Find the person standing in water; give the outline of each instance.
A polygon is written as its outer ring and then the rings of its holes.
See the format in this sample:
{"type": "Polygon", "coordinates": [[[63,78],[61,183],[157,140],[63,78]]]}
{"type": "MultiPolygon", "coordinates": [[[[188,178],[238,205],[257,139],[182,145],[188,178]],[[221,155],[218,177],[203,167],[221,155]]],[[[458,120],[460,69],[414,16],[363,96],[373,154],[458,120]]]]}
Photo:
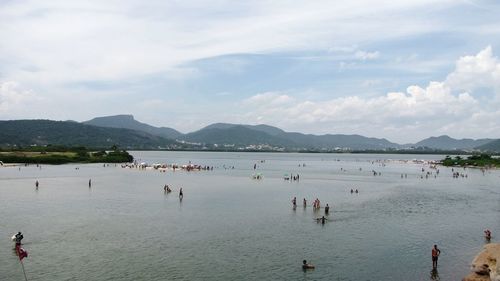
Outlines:
{"type": "Polygon", "coordinates": [[[297,204],[296,203],[296,198],[295,196],[292,200],[293,207],[295,208],[297,204]]]}
{"type": "Polygon", "coordinates": [[[330,205],[326,204],[325,209],[325,215],[328,215],[329,213],[329,206],[330,205]]]}
{"type": "Polygon", "coordinates": [[[489,240],[491,239],[491,231],[488,229],[487,229],[484,231],[485,237],[488,241],[489,240]]]}
{"type": "Polygon", "coordinates": [[[326,222],[327,218],[324,216],[320,217],[322,218],[318,218],[316,219],[319,224],[320,221],[323,226],[326,222]]]}
{"type": "Polygon", "coordinates": [[[179,193],[179,197],[182,201],[183,197],[183,191],[181,187],[179,193]]]}
{"type": "Polygon", "coordinates": [[[437,247],[437,245],[434,245],[432,249],[431,256],[432,254],[433,269],[437,269],[438,262],[438,258],[441,252],[437,247]]]}
{"type": "Polygon", "coordinates": [[[36,188],[40,187],[39,186],[39,183],[37,179],[35,183],[36,188]]]}
{"type": "Polygon", "coordinates": [[[306,208],[307,206],[307,202],[305,198],[303,200],[303,207],[306,208]]]}
{"type": "Polygon", "coordinates": [[[88,184],[89,188],[90,188],[92,184],[91,179],[89,179],[88,184]]]}

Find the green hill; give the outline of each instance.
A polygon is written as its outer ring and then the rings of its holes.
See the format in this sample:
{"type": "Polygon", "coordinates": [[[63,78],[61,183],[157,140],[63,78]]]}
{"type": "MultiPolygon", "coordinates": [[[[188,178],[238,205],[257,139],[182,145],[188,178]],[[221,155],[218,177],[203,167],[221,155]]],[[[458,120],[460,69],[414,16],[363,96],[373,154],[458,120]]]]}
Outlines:
{"type": "Polygon", "coordinates": [[[210,144],[215,144],[243,146],[263,144],[282,147],[293,147],[296,145],[292,140],[270,135],[264,132],[252,129],[242,125],[237,125],[233,126],[221,128],[214,126],[202,129],[198,131],[184,135],[182,139],[191,142],[196,142],[210,144]]]}
{"type": "Polygon", "coordinates": [[[488,151],[493,152],[500,153],[500,139],[496,139],[498,140],[494,140],[483,145],[477,147],[477,149],[479,149],[483,151],[488,151]]]}
{"type": "Polygon", "coordinates": [[[472,149],[479,146],[486,144],[489,142],[493,141],[493,139],[476,139],[478,140],[470,139],[455,139],[450,137],[446,135],[444,135],[437,137],[430,137],[423,140],[413,145],[416,147],[426,147],[434,149],[449,150],[455,150],[472,149]]]}
{"type": "Polygon", "coordinates": [[[159,147],[165,147],[174,144],[174,141],[146,133],[128,129],[110,128],[99,127],[68,121],[34,120],[14,120],[10,121],[0,121],[0,147],[43,145],[52,145],[79,146],[108,148],[115,145],[125,149],[156,149],[159,147]]]}
{"type": "Polygon", "coordinates": [[[331,150],[338,148],[347,148],[355,150],[364,150],[368,149],[375,150],[381,150],[391,148],[398,148],[400,145],[390,142],[385,139],[370,138],[358,135],[345,135],[339,134],[317,135],[286,132],[278,128],[266,125],[245,125],[237,124],[217,123],[208,126],[198,131],[181,136],[179,138],[190,142],[211,143],[224,144],[247,145],[266,144],[274,146],[282,147],[293,150],[316,150],[320,149],[331,150]]]}

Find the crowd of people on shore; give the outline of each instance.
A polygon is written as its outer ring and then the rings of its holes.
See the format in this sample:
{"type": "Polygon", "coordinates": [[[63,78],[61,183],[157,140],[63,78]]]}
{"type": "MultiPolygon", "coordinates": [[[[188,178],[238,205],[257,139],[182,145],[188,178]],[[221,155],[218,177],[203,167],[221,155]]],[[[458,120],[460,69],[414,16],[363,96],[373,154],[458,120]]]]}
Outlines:
{"type": "Polygon", "coordinates": [[[144,170],[157,170],[161,172],[165,172],[168,170],[177,171],[175,170],[194,171],[213,171],[215,166],[202,165],[189,163],[184,165],[172,164],[155,164],[139,163],[135,162],[133,163],[128,163],[120,165],[122,168],[126,168],[144,170]]]}

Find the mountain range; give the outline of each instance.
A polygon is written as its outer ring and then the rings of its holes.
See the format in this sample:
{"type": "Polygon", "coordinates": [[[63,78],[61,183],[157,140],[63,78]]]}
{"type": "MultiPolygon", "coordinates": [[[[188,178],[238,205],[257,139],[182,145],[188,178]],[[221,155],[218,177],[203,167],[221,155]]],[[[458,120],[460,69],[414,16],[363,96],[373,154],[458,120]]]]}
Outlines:
{"type": "Polygon", "coordinates": [[[13,120],[11,121],[0,121],[0,147],[27,146],[35,145],[39,146],[50,145],[80,146],[108,148],[114,145],[117,145],[123,148],[148,149],[167,147],[176,143],[175,141],[150,134],[138,130],[134,130],[119,128],[107,128],[88,125],[75,122],[67,121],[37,120],[13,120]]]}
{"type": "MultiPolygon", "coordinates": [[[[175,130],[170,128],[155,128],[159,129],[177,132],[175,139],[179,141],[208,145],[213,145],[229,147],[247,147],[259,145],[266,145],[270,147],[280,147],[293,150],[330,150],[341,149],[370,150],[380,150],[392,148],[400,148],[399,144],[390,142],[385,139],[369,138],[358,135],[343,135],[339,134],[331,135],[315,135],[292,132],[286,132],[281,129],[267,125],[253,125],[218,123],[214,123],[197,131],[186,134],[182,134],[175,130]]],[[[117,116],[99,117],[82,123],[110,127],[131,128],[159,136],[164,136],[155,131],[152,126],[138,122],[130,115],[115,115],[117,116]]]]}
{"type": "Polygon", "coordinates": [[[450,137],[446,135],[443,135],[438,137],[430,137],[421,141],[417,142],[414,146],[419,147],[427,147],[436,149],[447,150],[468,149],[472,149],[486,144],[490,142],[494,141],[494,139],[479,139],[475,140],[471,139],[455,139],[450,137]]]}
{"type": "Polygon", "coordinates": [[[414,149],[427,150],[471,150],[476,149],[500,152],[500,139],[454,139],[448,136],[431,137],[413,144],[400,145],[381,138],[371,138],[358,135],[331,134],[321,135],[304,134],[296,132],[287,132],[279,128],[267,125],[254,125],[219,123],[212,124],[197,131],[185,134],[169,127],[157,127],[135,120],[132,115],[117,115],[113,116],[99,117],[80,123],[72,121],[24,120],[0,121],[0,146],[25,145],[45,145],[49,144],[68,145],[81,145],[93,147],[108,147],[115,144],[128,149],[202,149],[225,150],[328,151],[343,150],[410,150],[414,149]]]}

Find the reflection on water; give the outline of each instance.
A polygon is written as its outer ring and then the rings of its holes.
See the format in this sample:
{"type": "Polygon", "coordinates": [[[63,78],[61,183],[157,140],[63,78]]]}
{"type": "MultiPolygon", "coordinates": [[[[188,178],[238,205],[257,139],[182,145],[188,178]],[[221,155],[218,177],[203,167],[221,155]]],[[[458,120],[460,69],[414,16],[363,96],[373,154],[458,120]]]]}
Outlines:
{"type": "MultiPolygon", "coordinates": [[[[191,163],[214,166],[214,170],[194,172],[123,169],[118,166],[86,165],[72,165],[12,168],[0,168],[0,238],[0,249],[14,247],[8,237],[18,231],[23,231],[29,256],[25,261],[26,272],[36,280],[313,280],[429,280],[460,280],[468,271],[471,260],[484,244],[483,229],[490,228],[494,234],[500,232],[498,217],[500,193],[497,184],[500,175],[499,171],[480,172],[472,169],[462,170],[468,178],[453,178],[451,169],[440,167],[439,176],[422,177],[427,171],[436,172],[427,165],[401,161],[381,161],[385,159],[408,160],[415,158],[438,159],[442,156],[331,154],[209,153],[177,152],[133,152],[137,160],[152,163],[191,163]],[[330,209],[325,225],[315,220],[324,215],[324,209],[315,210],[310,206],[296,210],[289,201],[294,197],[305,198],[310,205],[318,197],[323,208],[328,202],[330,209]],[[430,248],[437,243],[442,251],[438,271],[431,271],[430,248]],[[301,265],[303,258],[315,265],[315,270],[302,272],[301,265]],[[283,180],[284,174],[300,176],[300,181],[283,180]],[[173,189],[171,193],[164,193],[165,183],[173,189]],[[258,180],[251,178],[256,172],[263,176],[258,180]],[[179,198],[179,190],[182,186],[185,198],[179,198]],[[360,194],[351,194],[350,189],[358,189],[360,194]],[[37,179],[40,183],[38,190],[33,186],[37,179]]],[[[0,280],[22,280],[23,276],[17,258],[6,251],[0,251],[0,280]]]]}
{"type": "Polygon", "coordinates": [[[436,269],[432,269],[430,273],[431,274],[431,278],[430,279],[434,281],[436,281],[440,280],[438,270],[436,269]]]}

